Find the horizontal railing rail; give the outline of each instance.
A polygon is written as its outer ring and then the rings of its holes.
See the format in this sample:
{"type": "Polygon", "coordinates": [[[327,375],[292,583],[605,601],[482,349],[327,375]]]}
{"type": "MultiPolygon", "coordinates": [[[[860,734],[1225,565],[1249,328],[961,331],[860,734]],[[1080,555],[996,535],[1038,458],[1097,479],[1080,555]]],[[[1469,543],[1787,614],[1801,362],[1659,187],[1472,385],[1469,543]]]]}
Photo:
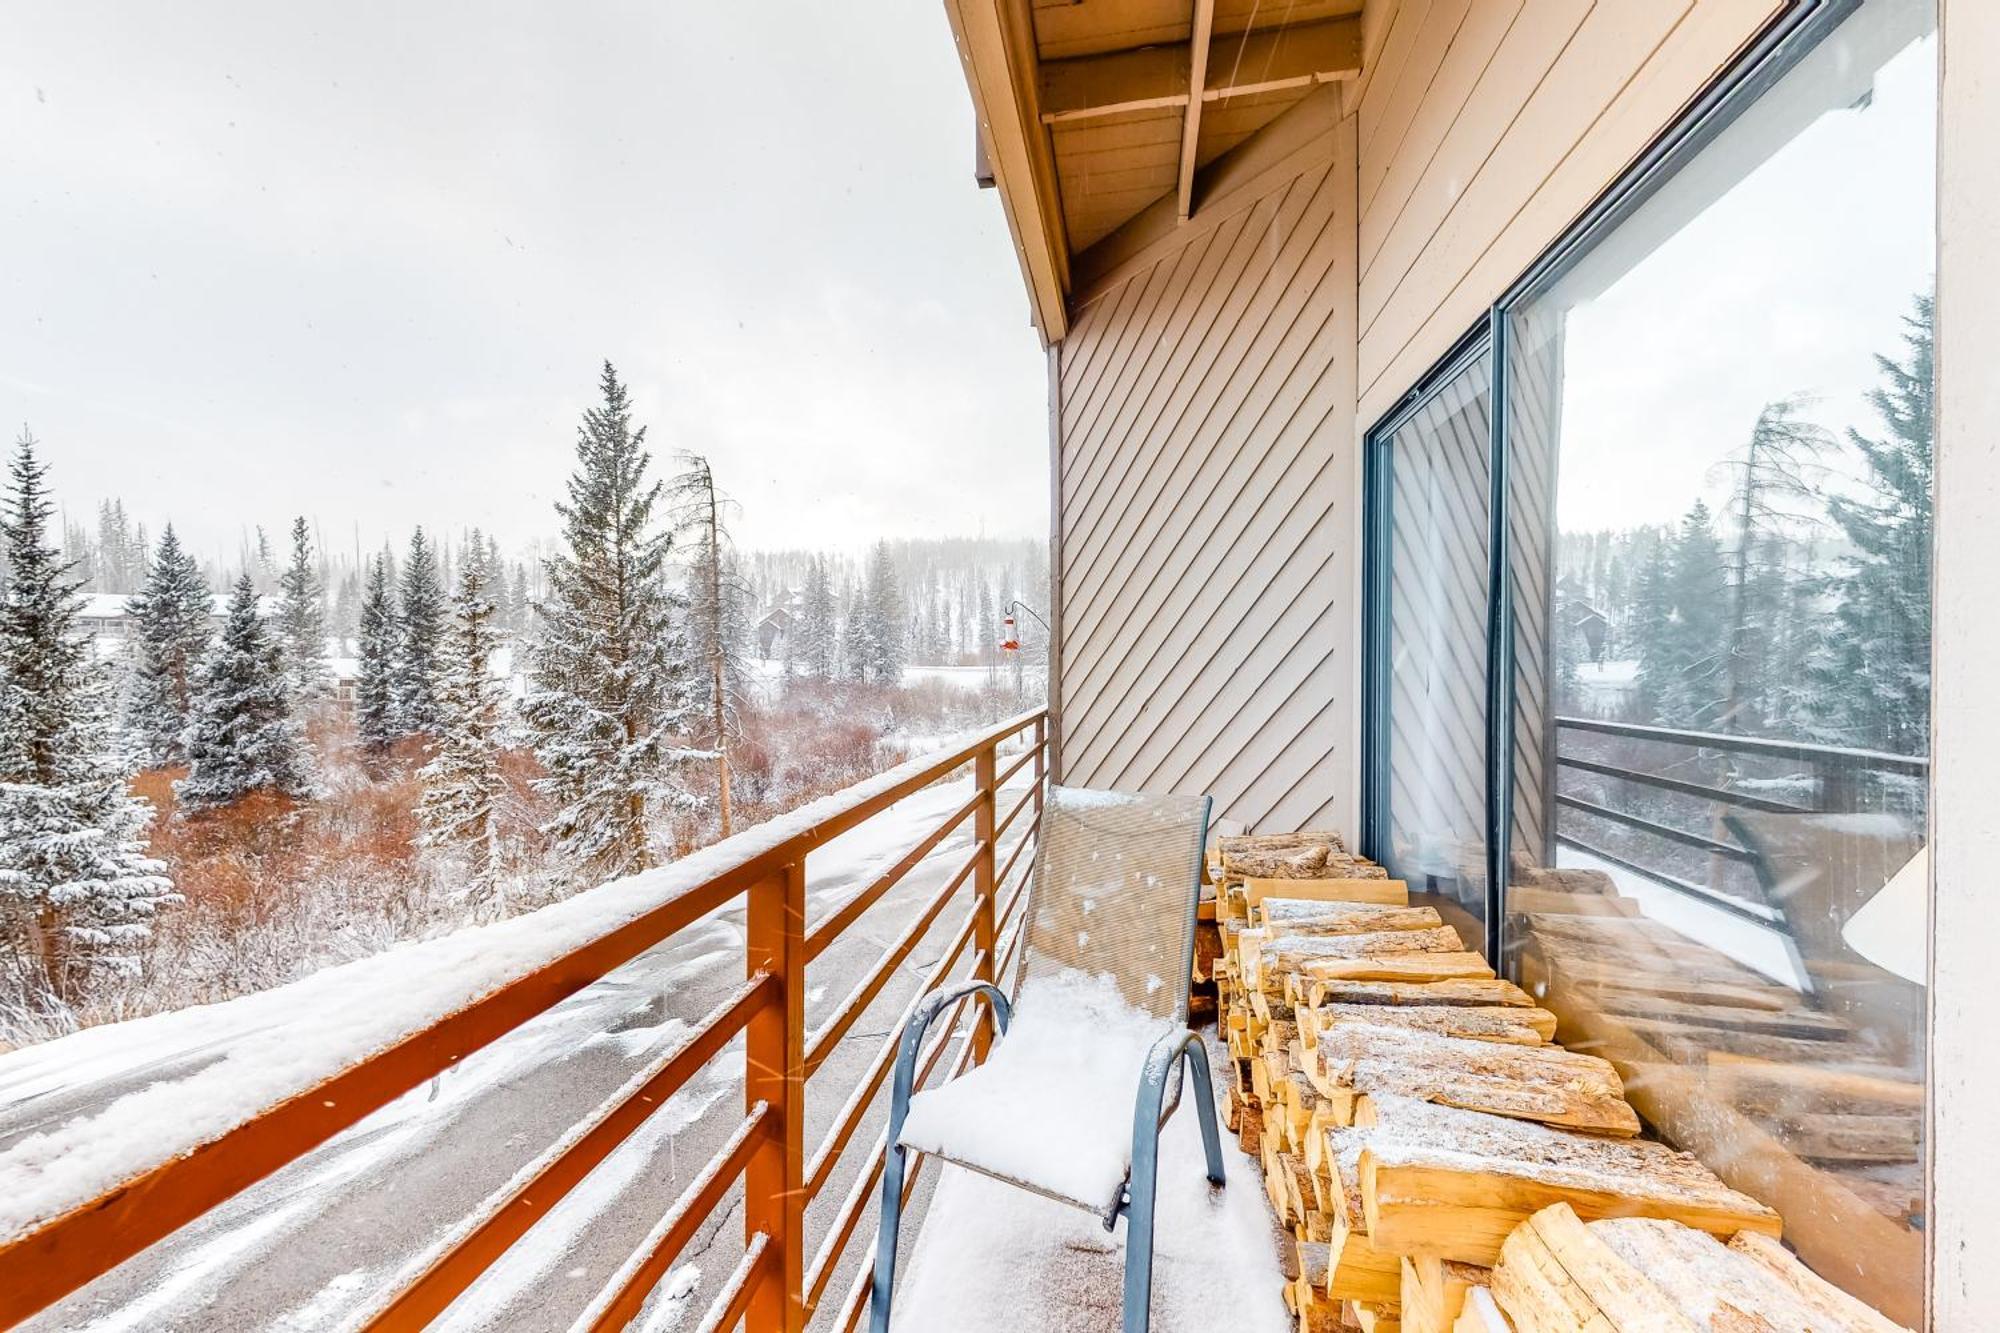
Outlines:
{"type": "MultiPolygon", "coordinates": [[[[742,1318],[752,1333],[800,1333],[850,1251],[883,1169],[887,1146],[879,1134],[818,1244],[807,1254],[806,1206],[828,1187],[894,1063],[901,1021],[880,1044],[809,1158],[804,1143],[807,1085],[941,919],[959,923],[901,1011],[905,1018],[969,958],[966,976],[998,982],[1014,960],[1045,802],[1048,746],[1046,710],[1034,709],[862,786],[807,826],[773,842],[747,830],[744,854],[698,884],[204,1139],[0,1241],[0,1325],[10,1325],[48,1307],[642,953],[738,899],[745,900],[745,979],[679,1045],[636,1072],[618,1092],[521,1169],[370,1306],[364,1328],[417,1329],[445,1310],[598,1165],[739,1036],[744,1052],[744,1116],[724,1144],[595,1297],[576,1326],[599,1331],[624,1327],[739,1183],[744,1203],[744,1256],[716,1293],[706,1326],[730,1329],[742,1318]],[[806,857],[811,851],[970,763],[974,794],[860,890],[808,929],[806,857]],[[807,1024],[805,970],[971,818],[970,852],[820,1026],[807,1024]],[[1025,769],[1028,781],[1002,820],[996,808],[999,791],[1025,769]],[[1032,805],[1003,861],[1001,840],[1032,805]]],[[[984,1057],[991,1020],[960,1002],[919,1063],[921,1086],[956,1037],[955,1072],[984,1057]]],[[[840,1310],[839,1327],[853,1330],[866,1310],[871,1257],[863,1254],[840,1310]]]]}
{"type": "Polygon", "coordinates": [[[1559,729],[1590,732],[1736,753],[1794,760],[1821,765],[1832,764],[1912,775],[1925,775],[1930,767],[1928,757],[1833,746],[1792,740],[1698,731],[1564,715],[1553,719],[1559,729]]]}

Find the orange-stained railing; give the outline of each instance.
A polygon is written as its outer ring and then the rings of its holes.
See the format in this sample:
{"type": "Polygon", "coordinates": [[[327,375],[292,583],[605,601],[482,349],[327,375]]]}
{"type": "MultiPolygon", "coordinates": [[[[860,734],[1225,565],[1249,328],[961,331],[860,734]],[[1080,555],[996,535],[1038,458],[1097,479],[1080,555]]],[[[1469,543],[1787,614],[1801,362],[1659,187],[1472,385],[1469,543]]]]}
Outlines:
{"type": "MultiPolygon", "coordinates": [[[[807,1253],[806,1206],[827,1187],[893,1066],[903,1021],[895,1023],[809,1157],[804,1143],[805,1101],[810,1080],[950,907],[964,907],[944,951],[902,1011],[906,1019],[927,994],[961,975],[996,981],[1015,960],[1043,805],[1047,757],[1046,713],[1037,708],[915,766],[892,786],[864,789],[820,821],[774,845],[757,847],[712,878],[319,1083],[89,1201],[0,1244],[0,1324],[11,1325],[59,1300],[619,966],[740,896],[746,899],[745,980],[680,1045],[640,1071],[613,1097],[517,1174],[399,1289],[380,1297],[365,1326],[372,1329],[418,1329],[439,1314],[740,1032],[745,1040],[744,1120],[596,1297],[578,1328],[622,1329],[739,1181],[743,1184],[745,1252],[715,1298],[706,1327],[729,1329],[742,1319],[751,1333],[797,1333],[818,1313],[876,1198],[886,1149],[880,1132],[825,1231],[807,1253]],[[806,858],[811,850],[970,763],[974,795],[861,890],[809,931],[806,858]],[[974,823],[970,853],[913,917],[879,961],[819,1026],[809,1028],[804,970],[970,817],[974,823]],[[998,798],[1026,770],[1019,795],[1002,815],[998,798]],[[1002,859],[1007,835],[1031,809],[1002,859]]],[[[954,1073],[984,1057],[989,1020],[962,1001],[919,1058],[920,1087],[955,1040],[954,1073]]],[[[863,1253],[831,1324],[847,1333],[866,1310],[872,1261],[863,1253]]]]}

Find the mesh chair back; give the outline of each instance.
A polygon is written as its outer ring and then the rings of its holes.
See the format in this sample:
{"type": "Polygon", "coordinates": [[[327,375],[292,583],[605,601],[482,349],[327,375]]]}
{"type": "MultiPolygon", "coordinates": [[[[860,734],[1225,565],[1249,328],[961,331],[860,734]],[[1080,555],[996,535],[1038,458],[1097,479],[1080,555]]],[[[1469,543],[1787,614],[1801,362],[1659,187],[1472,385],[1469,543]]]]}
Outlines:
{"type": "Polygon", "coordinates": [[[1201,860],[1210,803],[1209,797],[1135,795],[1051,786],[1045,806],[1026,926],[1029,932],[1016,992],[1029,975],[1051,975],[1068,969],[1111,976],[1136,1010],[1186,1024],[1201,860]]]}

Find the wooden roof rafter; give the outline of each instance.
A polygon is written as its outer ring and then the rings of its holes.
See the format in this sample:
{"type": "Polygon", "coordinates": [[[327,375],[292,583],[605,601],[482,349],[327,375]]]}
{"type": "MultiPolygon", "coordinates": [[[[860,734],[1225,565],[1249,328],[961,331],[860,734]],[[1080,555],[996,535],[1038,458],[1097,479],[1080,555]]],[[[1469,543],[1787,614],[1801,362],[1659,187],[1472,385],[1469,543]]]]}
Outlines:
{"type": "Polygon", "coordinates": [[[945,0],[977,111],[982,157],[1002,195],[1039,328],[1048,343],[1061,341],[1077,302],[1115,264],[1109,257],[1149,249],[1262,170],[1234,160],[1308,101],[1323,107],[1314,90],[1358,77],[1362,68],[1362,0],[985,0],[945,0]]]}

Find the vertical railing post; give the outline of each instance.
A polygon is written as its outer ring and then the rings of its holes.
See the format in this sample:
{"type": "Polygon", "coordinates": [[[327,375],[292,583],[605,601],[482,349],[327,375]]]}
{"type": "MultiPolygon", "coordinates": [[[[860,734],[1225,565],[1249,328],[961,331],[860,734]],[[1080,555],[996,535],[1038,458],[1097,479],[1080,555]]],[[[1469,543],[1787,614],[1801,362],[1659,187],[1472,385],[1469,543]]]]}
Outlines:
{"type": "Polygon", "coordinates": [[[1038,816],[1042,811],[1044,798],[1043,794],[1048,764],[1048,747],[1047,743],[1048,715],[1045,710],[1037,718],[1034,724],[1035,759],[1033,769],[1036,794],[1035,807],[1038,816]]]}
{"type": "MultiPolygon", "coordinates": [[[[996,982],[996,897],[994,844],[996,823],[996,742],[990,742],[976,753],[974,774],[978,800],[974,816],[976,842],[974,926],[974,978],[989,982],[996,982]]],[[[976,1005],[972,1055],[976,1063],[984,1061],[990,1048],[992,1034],[990,1005],[976,1005]]]]}
{"type": "Polygon", "coordinates": [[[800,1333],[803,1328],[804,1195],[803,1164],[805,1019],[803,1014],[805,869],[802,859],[749,889],[746,920],[748,976],[767,973],[777,980],[777,1002],[752,1018],[745,1035],[745,1110],[762,1103],[768,1107],[764,1140],[750,1157],[745,1176],[745,1240],[767,1236],[768,1256],[747,1309],[745,1326],[749,1333],[800,1333]]]}

